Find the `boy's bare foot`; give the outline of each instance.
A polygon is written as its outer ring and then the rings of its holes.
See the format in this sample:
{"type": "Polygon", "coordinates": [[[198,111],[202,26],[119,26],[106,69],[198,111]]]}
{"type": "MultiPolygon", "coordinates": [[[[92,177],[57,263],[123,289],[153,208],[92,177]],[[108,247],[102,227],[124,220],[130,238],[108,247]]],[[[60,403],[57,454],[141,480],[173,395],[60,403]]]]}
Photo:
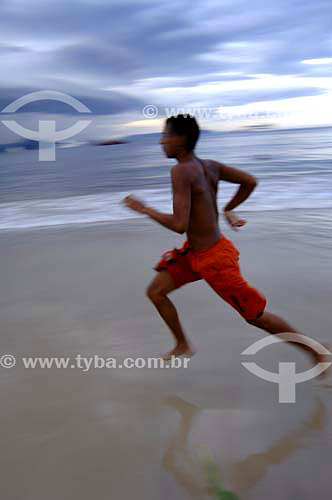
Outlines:
{"type": "Polygon", "coordinates": [[[330,372],[332,359],[331,355],[331,346],[325,343],[321,343],[322,346],[326,348],[329,352],[330,354],[326,353],[320,353],[316,352],[313,354],[314,362],[317,363],[321,363],[328,364],[331,365],[317,376],[319,380],[326,380],[328,377],[330,372]]]}
{"type": "Polygon", "coordinates": [[[164,360],[171,360],[173,356],[178,357],[182,356],[186,358],[191,358],[196,352],[190,344],[179,344],[175,346],[175,348],[160,357],[164,360]]]}

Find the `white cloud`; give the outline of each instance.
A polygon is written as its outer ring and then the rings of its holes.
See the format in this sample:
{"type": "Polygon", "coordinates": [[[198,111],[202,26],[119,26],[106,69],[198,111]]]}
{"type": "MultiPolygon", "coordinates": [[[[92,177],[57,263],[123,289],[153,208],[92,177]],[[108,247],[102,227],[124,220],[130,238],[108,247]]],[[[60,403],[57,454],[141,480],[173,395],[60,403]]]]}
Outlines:
{"type": "Polygon", "coordinates": [[[319,58],[317,59],[309,59],[301,61],[301,63],[305,64],[316,65],[321,65],[332,64],[332,58],[319,58]]]}

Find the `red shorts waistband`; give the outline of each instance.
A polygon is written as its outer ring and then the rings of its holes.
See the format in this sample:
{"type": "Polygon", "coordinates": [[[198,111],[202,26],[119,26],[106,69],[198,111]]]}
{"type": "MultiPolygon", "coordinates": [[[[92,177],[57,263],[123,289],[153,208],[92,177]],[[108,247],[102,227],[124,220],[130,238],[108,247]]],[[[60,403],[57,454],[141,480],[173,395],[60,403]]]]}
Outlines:
{"type": "Polygon", "coordinates": [[[210,251],[216,247],[225,239],[226,239],[224,235],[221,235],[220,239],[214,244],[206,249],[196,252],[193,251],[191,247],[190,246],[191,254],[194,256],[200,256],[210,251]]]}

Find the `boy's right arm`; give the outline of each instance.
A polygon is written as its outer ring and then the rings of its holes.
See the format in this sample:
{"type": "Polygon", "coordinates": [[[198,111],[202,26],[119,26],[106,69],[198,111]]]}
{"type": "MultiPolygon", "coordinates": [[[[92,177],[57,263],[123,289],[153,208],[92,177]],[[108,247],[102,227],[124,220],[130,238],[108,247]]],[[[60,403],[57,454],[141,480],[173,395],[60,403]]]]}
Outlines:
{"type": "Polygon", "coordinates": [[[258,184],[256,177],[242,170],[232,167],[227,166],[220,162],[214,161],[214,165],[217,167],[219,174],[219,180],[223,180],[229,182],[254,187],[258,184]]]}
{"type": "Polygon", "coordinates": [[[245,224],[245,220],[238,219],[236,215],[230,212],[235,208],[246,200],[257,185],[258,183],[256,177],[242,170],[227,166],[221,163],[215,161],[213,162],[218,171],[218,178],[217,179],[241,185],[240,186],[233,198],[227,203],[223,210],[226,219],[233,229],[235,229],[245,224]]]}

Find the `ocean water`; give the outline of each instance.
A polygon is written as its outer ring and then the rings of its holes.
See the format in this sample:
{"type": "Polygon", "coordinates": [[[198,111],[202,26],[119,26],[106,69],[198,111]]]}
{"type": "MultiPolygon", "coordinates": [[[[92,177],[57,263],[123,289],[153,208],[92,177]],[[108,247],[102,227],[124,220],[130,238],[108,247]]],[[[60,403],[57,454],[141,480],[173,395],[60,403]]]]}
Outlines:
{"type": "MultiPolygon", "coordinates": [[[[134,137],[126,144],[98,147],[88,143],[80,146],[56,148],[56,162],[38,162],[38,151],[16,150],[0,154],[0,230],[120,220],[143,216],[129,210],[121,204],[121,200],[130,193],[135,195],[156,209],[170,213],[172,209],[172,196],[170,182],[170,170],[176,161],[165,158],[159,142],[160,135],[134,137]]],[[[236,209],[237,212],[246,211],[284,210],[293,208],[316,209],[332,208],[332,128],[312,128],[313,129],[248,131],[225,133],[202,134],[196,148],[196,155],[203,159],[214,159],[228,165],[248,171],[258,178],[259,184],[250,197],[236,209]]],[[[219,183],[218,205],[221,209],[236,191],[238,186],[228,183],[219,183]]]]}

